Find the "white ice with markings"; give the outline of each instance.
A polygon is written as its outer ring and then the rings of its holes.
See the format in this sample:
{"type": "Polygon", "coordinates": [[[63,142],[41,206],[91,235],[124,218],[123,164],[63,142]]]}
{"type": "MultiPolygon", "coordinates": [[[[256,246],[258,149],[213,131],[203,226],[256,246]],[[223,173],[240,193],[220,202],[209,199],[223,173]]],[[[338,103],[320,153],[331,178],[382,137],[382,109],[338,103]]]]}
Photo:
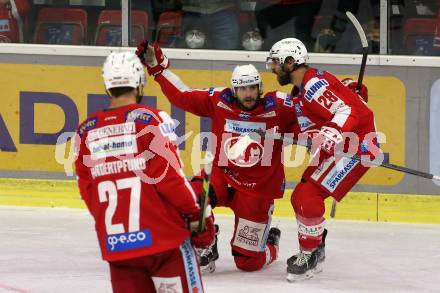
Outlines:
{"type": "MultiPolygon", "coordinates": [[[[433,292],[440,292],[440,225],[430,225],[341,221],[328,221],[329,231],[326,250],[327,256],[323,272],[311,279],[297,283],[289,283],[285,281],[286,259],[297,252],[296,225],[293,219],[273,219],[273,225],[278,225],[282,232],[279,261],[259,272],[249,273],[241,272],[236,269],[230,251],[229,242],[232,235],[233,217],[217,216],[217,221],[220,225],[219,246],[220,258],[217,262],[217,269],[215,273],[204,276],[205,292],[253,292],[433,292]]],[[[20,292],[24,293],[45,292],[89,292],[98,293],[111,291],[107,265],[100,258],[97,242],[91,218],[85,210],[53,208],[0,207],[0,230],[2,234],[0,241],[0,292],[20,292]]]]}

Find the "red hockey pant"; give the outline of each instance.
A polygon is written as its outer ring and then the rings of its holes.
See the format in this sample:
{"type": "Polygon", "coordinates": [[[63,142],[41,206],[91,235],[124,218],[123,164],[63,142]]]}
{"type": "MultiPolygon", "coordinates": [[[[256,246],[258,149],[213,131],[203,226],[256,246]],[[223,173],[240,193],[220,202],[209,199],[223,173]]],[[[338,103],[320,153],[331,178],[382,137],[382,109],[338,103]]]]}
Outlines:
{"type": "Polygon", "coordinates": [[[121,261],[109,262],[112,286],[114,293],[124,293],[128,292],[133,293],[158,292],[181,292],[183,293],[204,292],[199,267],[194,250],[189,240],[186,240],[180,247],[157,254],[121,261]]]}
{"type": "Polygon", "coordinates": [[[324,216],[325,208],[324,201],[327,197],[332,196],[339,202],[346,194],[361,178],[368,170],[369,168],[356,161],[352,161],[349,159],[344,159],[338,163],[339,169],[334,162],[330,164],[322,164],[319,168],[315,166],[309,166],[304,173],[302,180],[295,188],[291,197],[291,202],[297,219],[298,227],[298,237],[301,250],[312,251],[318,247],[322,240],[325,222],[324,216]]]}
{"type": "MultiPolygon", "coordinates": [[[[228,189],[228,185],[223,174],[216,174],[216,176],[211,176],[211,184],[214,188],[216,201],[216,207],[227,207],[231,208],[235,216],[234,231],[231,241],[232,254],[233,254],[236,267],[244,271],[256,271],[262,269],[264,265],[272,263],[277,257],[277,249],[272,245],[266,243],[270,227],[271,217],[273,210],[273,199],[262,198],[242,191],[228,189]]],[[[201,180],[193,180],[191,183],[196,193],[200,193],[203,189],[201,180]]]]}

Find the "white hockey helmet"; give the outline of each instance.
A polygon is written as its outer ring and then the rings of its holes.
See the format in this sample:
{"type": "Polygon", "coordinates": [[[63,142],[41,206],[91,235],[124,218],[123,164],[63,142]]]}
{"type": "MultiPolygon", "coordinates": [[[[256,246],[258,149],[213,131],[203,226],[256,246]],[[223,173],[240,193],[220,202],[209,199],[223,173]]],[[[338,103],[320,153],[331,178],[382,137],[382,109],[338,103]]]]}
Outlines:
{"type": "Polygon", "coordinates": [[[308,57],[308,53],[306,48],[304,44],[298,39],[294,38],[285,38],[275,43],[272,47],[269,52],[269,56],[266,62],[268,70],[270,68],[270,64],[276,60],[280,64],[284,64],[284,63],[288,57],[292,57],[294,60],[294,64],[298,65],[306,63],[308,57]]]}
{"type": "Polygon", "coordinates": [[[129,87],[136,88],[141,85],[144,86],[146,82],[145,72],[142,64],[138,57],[132,52],[125,51],[127,52],[112,52],[106,59],[103,66],[102,73],[106,89],[121,87],[129,87]]]}
{"type": "Polygon", "coordinates": [[[235,95],[235,88],[240,87],[252,85],[258,85],[260,94],[262,94],[263,90],[262,80],[260,75],[258,71],[255,67],[254,65],[250,64],[248,65],[241,65],[235,67],[232,74],[231,81],[232,89],[235,95]]]}

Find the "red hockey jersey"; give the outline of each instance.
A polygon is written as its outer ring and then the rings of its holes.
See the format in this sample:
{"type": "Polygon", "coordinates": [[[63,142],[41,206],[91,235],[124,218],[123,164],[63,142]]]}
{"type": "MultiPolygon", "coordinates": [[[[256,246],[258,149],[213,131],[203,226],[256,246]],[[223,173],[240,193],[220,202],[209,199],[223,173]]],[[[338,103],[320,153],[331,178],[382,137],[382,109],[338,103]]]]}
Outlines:
{"type": "Polygon", "coordinates": [[[10,3],[4,4],[0,4],[0,43],[16,43],[20,42],[20,34],[24,35],[24,31],[27,26],[27,14],[29,9],[29,5],[26,0],[15,0],[14,1],[16,9],[15,13],[10,3]],[[19,20],[23,25],[22,31],[20,33],[19,20]],[[20,17],[20,20],[16,19],[20,17]]]}
{"type": "Polygon", "coordinates": [[[183,173],[175,144],[174,122],[166,113],[143,105],[134,104],[118,108],[99,111],[93,114],[79,126],[77,133],[76,148],[78,156],[75,163],[80,193],[94,219],[103,259],[111,261],[133,258],[153,254],[177,247],[191,235],[186,227],[183,215],[200,212],[194,193],[183,173]]]}
{"type": "Polygon", "coordinates": [[[368,107],[366,103],[355,93],[345,86],[331,73],[312,68],[309,68],[306,72],[298,94],[294,87],[293,91],[297,95],[293,100],[295,107],[299,125],[301,132],[312,129],[319,129],[324,125],[330,123],[336,124],[341,130],[341,132],[351,132],[357,135],[359,140],[359,145],[358,149],[360,153],[376,153],[378,151],[375,125],[373,112],[368,107]]]}
{"type": "Polygon", "coordinates": [[[210,117],[212,121],[212,142],[211,147],[215,155],[213,174],[224,174],[228,184],[248,194],[259,197],[272,198],[281,198],[284,192],[285,182],[284,171],[282,163],[282,141],[255,141],[231,157],[230,152],[238,140],[240,135],[260,130],[265,131],[275,131],[279,133],[290,133],[296,124],[296,115],[290,95],[280,92],[270,92],[260,99],[256,108],[251,111],[243,111],[238,106],[230,88],[211,88],[202,90],[189,88],[174,74],[169,70],[165,70],[160,74],[156,75],[155,79],[160,85],[164,93],[171,103],[187,111],[199,116],[210,117]]]}

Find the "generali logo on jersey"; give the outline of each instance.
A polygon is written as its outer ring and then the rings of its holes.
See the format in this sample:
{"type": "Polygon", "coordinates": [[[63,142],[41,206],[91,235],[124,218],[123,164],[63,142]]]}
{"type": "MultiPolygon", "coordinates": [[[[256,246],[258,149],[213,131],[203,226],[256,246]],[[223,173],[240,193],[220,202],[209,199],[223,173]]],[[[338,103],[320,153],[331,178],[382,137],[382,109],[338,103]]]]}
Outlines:
{"type": "Polygon", "coordinates": [[[125,123],[105,126],[97,129],[92,130],[88,132],[87,140],[92,141],[103,138],[117,135],[132,134],[136,133],[136,127],[134,122],[127,122],[125,123]]]}

